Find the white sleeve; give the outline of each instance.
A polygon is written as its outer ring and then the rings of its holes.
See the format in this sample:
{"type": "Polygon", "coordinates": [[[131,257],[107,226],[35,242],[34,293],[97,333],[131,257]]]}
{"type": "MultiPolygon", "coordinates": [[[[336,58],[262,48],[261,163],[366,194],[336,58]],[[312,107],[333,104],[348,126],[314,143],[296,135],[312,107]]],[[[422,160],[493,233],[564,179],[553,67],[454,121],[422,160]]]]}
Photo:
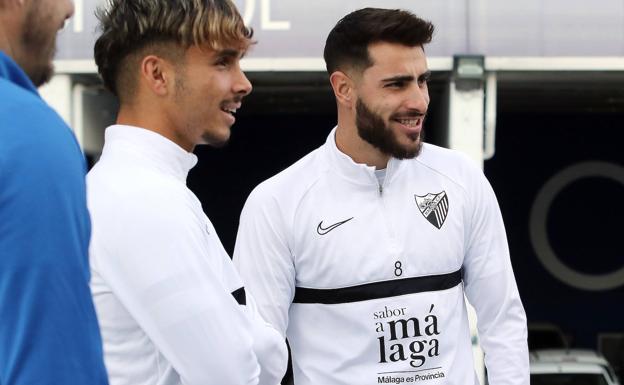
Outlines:
{"type": "Polygon", "coordinates": [[[467,215],[467,254],[464,260],[464,278],[466,295],[469,301],[475,308],[478,320],[477,324],[481,344],[484,351],[489,383],[493,385],[529,385],[529,357],[528,353],[526,315],[522,305],[512,269],[505,230],[499,207],[494,192],[480,169],[474,177],[473,195],[467,215]]]}
{"type": "Polygon", "coordinates": [[[243,209],[240,220],[233,260],[241,275],[246,287],[256,300],[259,312],[266,321],[270,324],[285,338],[288,321],[289,308],[294,296],[295,286],[295,270],[291,252],[288,245],[286,229],[281,213],[281,209],[273,197],[262,192],[257,188],[249,197],[243,209]]]}
{"type": "Polygon", "coordinates": [[[189,221],[189,210],[183,205],[173,205],[161,199],[156,192],[151,196],[135,199],[107,213],[95,212],[94,219],[94,236],[91,249],[101,275],[119,300],[162,354],[172,365],[185,385],[226,384],[257,384],[260,369],[252,347],[251,325],[248,318],[221,281],[219,276],[206,260],[206,234],[196,221],[189,221]]]}
{"type": "Polygon", "coordinates": [[[252,322],[253,349],[257,357],[261,369],[259,381],[259,385],[279,385],[286,371],[288,360],[288,352],[286,347],[285,338],[274,328],[262,318],[258,311],[256,301],[251,293],[247,293],[247,299],[245,308],[252,322]]]}

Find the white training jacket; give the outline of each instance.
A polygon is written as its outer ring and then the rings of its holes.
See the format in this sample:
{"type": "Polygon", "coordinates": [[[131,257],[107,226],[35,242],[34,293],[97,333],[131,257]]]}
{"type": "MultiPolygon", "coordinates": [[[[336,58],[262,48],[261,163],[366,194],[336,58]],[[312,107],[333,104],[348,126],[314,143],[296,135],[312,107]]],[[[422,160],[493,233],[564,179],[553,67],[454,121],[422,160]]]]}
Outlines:
{"type": "Polygon", "coordinates": [[[472,161],[457,152],[426,144],[417,158],[410,160],[390,159],[383,185],[379,185],[373,168],[355,162],[336,148],[334,129],[325,144],[282,172],[259,185],[251,194],[243,209],[234,256],[234,260],[263,317],[288,338],[292,353],[295,385],[365,385],[424,381],[428,384],[477,385],[464,293],[477,310],[480,341],[485,352],[490,385],[529,385],[529,375],[526,318],[513,275],[503,223],[494,193],[483,174],[472,161]]]}
{"type": "Polygon", "coordinates": [[[287,353],[283,336],[261,319],[250,294],[245,295],[242,282],[196,196],[186,186],[187,173],[198,162],[196,157],[157,133],[137,127],[115,125],[106,129],[104,153],[87,177],[88,203],[92,218],[92,238],[90,247],[91,287],[103,340],[105,360],[111,385],[199,385],[278,384],[286,369],[287,353]]]}

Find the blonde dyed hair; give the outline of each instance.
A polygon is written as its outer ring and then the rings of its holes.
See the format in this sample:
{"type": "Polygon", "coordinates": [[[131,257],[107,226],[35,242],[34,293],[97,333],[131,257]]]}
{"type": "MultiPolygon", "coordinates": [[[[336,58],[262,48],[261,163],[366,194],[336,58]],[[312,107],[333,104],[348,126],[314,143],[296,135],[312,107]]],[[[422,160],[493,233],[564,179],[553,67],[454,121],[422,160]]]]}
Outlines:
{"type": "Polygon", "coordinates": [[[252,43],[253,31],[245,25],[235,5],[229,0],[107,0],[106,5],[96,11],[101,33],[95,44],[94,51],[95,61],[105,86],[116,95],[120,97],[132,92],[134,82],[131,70],[120,71],[120,67],[125,67],[137,55],[156,54],[178,62],[184,51],[191,46],[206,47],[217,51],[229,48],[246,51],[252,43]]]}

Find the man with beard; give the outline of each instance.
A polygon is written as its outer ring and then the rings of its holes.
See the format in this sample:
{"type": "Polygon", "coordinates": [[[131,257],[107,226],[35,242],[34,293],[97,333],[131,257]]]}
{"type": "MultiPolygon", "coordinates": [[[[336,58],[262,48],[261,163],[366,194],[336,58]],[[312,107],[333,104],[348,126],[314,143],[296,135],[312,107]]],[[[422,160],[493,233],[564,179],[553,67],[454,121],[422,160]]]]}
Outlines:
{"type": "Polygon", "coordinates": [[[464,293],[476,308],[482,347],[485,351],[490,384],[529,384],[526,319],[513,275],[502,219],[493,191],[481,171],[467,158],[457,152],[423,143],[423,126],[429,103],[427,84],[429,73],[423,46],[431,41],[433,26],[407,11],[367,8],[351,13],[338,22],[327,38],[324,55],[338,110],[338,122],[325,144],[282,172],[258,186],[248,198],[241,217],[234,258],[250,292],[257,298],[262,315],[288,338],[291,347],[295,385],[404,383],[425,380],[438,384],[477,385],[464,293]]]}
{"type": "Polygon", "coordinates": [[[90,225],[85,196],[85,160],[73,133],[62,120],[40,97],[36,88],[51,78],[56,35],[73,12],[71,0],[0,0],[0,384],[108,384],[103,362],[101,340],[89,288],[89,270],[87,254],[90,234],[90,225]]]}
{"type": "Polygon", "coordinates": [[[104,342],[104,354],[111,385],[162,385],[251,384],[276,385],[286,371],[287,353],[284,338],[259,316],[252,296],[246,294],[241,280],[197,198],[186,186],[187,173],[198,161],[192,150],[198,143],[220,146],[228,142],[236,111],[252,87],[240,68],[240,60],[252,43],[252,31],[245,26],[233,3],[228,0],[110,0],[99,12],[101,34],[95,43],[95,60],[105,85],[120,98],[117,124],[106,128],[103,154],[88,176],[88,202],[93,222],[93,237],[90,250],[92,273],[91,287],[104,342]]]}

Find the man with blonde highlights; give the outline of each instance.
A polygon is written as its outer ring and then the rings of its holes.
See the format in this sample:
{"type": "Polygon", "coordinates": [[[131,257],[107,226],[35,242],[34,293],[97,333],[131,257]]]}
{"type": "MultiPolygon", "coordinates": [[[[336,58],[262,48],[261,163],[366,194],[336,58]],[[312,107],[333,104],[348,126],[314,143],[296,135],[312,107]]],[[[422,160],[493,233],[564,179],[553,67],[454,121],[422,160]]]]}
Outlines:
{"type": "Polygon", "coordinates": [[[111,0],[98,14],[102,34],[95,44],[95,60],[106,87],[119,97],[120,107],[116,125],[107,128],[102,156],[88,176],[88,201],[93,223],[93,237],[90,250],[92,273],[91,288],[103,337],[105,360],[111,385],[277,384],[285,372],[286,349],[283,337],[260,317],[253,297],[246,293],[242,283],[198,199],[186,186],[187,173],[198,161],[192,151],[200,142],[218,147],[228,141],[236,110],[252,87],[241,70],[239,62],[252,42],[252,33],[244,24],[234,5],[228,0],[111,0]]]}

